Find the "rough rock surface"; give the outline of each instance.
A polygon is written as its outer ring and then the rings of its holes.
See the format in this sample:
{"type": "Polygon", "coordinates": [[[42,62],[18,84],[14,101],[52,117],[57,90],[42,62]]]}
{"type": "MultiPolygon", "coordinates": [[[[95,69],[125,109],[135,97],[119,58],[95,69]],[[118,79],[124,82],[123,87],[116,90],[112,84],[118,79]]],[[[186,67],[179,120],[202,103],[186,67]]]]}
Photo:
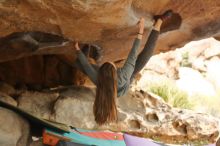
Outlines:
{"type": "MultiPolygon", "coordinates": [[[[213,36],[219,38],[219,14],[220,0],[158,0],[155,4],[155,0],[111,0],[107,2],[104,0],[91,1],[77,0],[66,1],[48,0],[39,0],[35,1],[27,0],[0,0],[0,36],[2,37],[10,34],[14,32],[35,31],[47,32],[60,35],[71,40],[77,40],[83,43],[92,43],[101,46],[104,50],[104,57],[102,61],[116,61],[124,59],[127,55],[129,51],[137,29],[135,25],[139,17],[143,16],[147,20],[145,36],[148,34],[154,21],[152,18],[154,14],[159,14],[168,9],[172,9],[181,15],[182,19],[182,26],[177,30],[161,34],[157,44],[155,53],[172,49],[183,45],[189,41],[213,36]],[[114,54],[117,49],[117,55],[114,54]]],[[[173,138],[183,141],[192,140],[200,140],[202,139],[212,141],[217,135],[217,122],[211,117],[207,115],[193,113],[190,111],[174,109],[163,102],[152,97],[141,93],[136,93],[136,95],[131,95],[119,99],[119,121],[117,125],[113,124],[100,127],[119,131],[123,130],[137,135],[144,136],[147,132],[149,137],[158,137],[165,141],[169,141],[173,138]]],[[[55,119],[55,120],[83,128],[97,128],[92,116],[92,105],[94,98],[94,92],[84,88],[78,91],[74,90],[68,90],[57,95],[47,95],[47,93],[25,93],[20,96],[18,103],[19,107],[49,119],[55,119]],[[86,122],[81,122],[83,116],[86,122]],[[80,117],[76,115],[80,113],[80,117]]],[[[60,85],[73,84],[77,82],[81,83],[75,70],[66,64],[57,59],[56,56],[46,55],[44,56],[34,56],[0,64],[0,79],[6,81],[10,84],[19,88],[28,88],[36,90],[41,90],[42,88],[60,85]]],[[[14,90],[10,89],[6,86],[0,86],[1,91],[7,90],[7,94],[14,95],[14,90]]],[[[12,139],[8,139],[11,145],[16,144],[17,136],[12,139]]],[[[74,53],[70,52],[65,57],[74,60],[74,53]]],[[[13,102],[13,99],[4,96],[4,101],[13,102]]],[[[174,60],[167,60],[169,65],[175,66],[174,60]]],[[[18,134],[22,135],[18,129],[14,129],[18,134]]],[[[28,129],[26,126],[20,129],[28,129]]],[[[208,53],[207,56],[213,55],[208,53]]],[[[10,135],[6,138],[11,138],[10,135]]],[[[6,119],[0,118],[2,120],[6,119]]]]}
{"type": "Polygon", "coordinates": [[[189,101],[194,104],[193,110],[205,113],[208,113],[216,117],[220,118],[220,111],[219,107],[220,97],[219,99],[220,81],[219,75],[220,73],[220,42],[212,38],[208,38],[203,40],[192,42],[177,50],[159,54],[152,57],[141,73],[142,76],[133,87],[138,90],[148,90],[155,84],[162,85],[161,87],[166,84],[170,89],[177,86],[180,90],[185,91],[188,96],[189,101]]]}
{"type": "Polygon", "coordinates": [[[39,0],[35,1],[27,0],[0,0],[0,36],[4,36],[13,32],[28,31],[42,31],[62,35],[67,38],[84,42],[96,43],[103,47],[105,56],[103,61],[109,60],[114,61],[124,58],[127,54],[131,46],[131,41],[133,40],[134,26],[137,22],[139,17],[142,16],[147,19],[146,29],[148,33],[153,23],[152,16],[163,12],[168,9],[172,9],[181,15],[183,22],[180,29],[163,34],[160,38],[158,43],[156,52],[168,50],[184,44],[192,40],[204,38],[212,36],[218,36],[219,32],[219,21],[220,17],[219,12],[220,0],[159,0],[156,2],[153,0],[111,0],[107,2],[104,0],[93,1],[75,0],[68,1],[46,0],[39,0]],[[115,55],[115,48],[117,51],[117,55],[115,55]]]}
{"type": "Polygon", "coordinates": [[[10,95],[15,95],[16,94],[16,90],[13,88],[14,87],[10,85],[2,82],[0,84],[0,92],[2,92],[6,94],[12,96],[10,95]]]}
{"type": "Polygon", "coordinates": [[[17,106],[17,101],[15,100],[10,96],[2,92],[0,92],[0,100],[7,103],[12,105],[17,106]]]}
{"type": "Polygon", "coordinates": [[[50,94],[48,93],[46,94],[38,92],[26,92],[22,94],[21,94],[18,100],[18,107],[35,115],[46,119],[50,119],[50,117],[53,107],[54,102],[55,102],[59,95],[58,93],[50,94]]]}
{"type": "MultiPolygon", "coordinates": [[[[107,2],[104,0],[93,1],[95,2],[80,0],[65,1],[47,0],[39,0],[35,1],[27,0],[0,0],[0,36],[3,37],[15,32],[34,31],[45,32],[62,36],[70,40],[77,40],[82,43],[96,44],[103,48],[103,58],[100,62],[111,61],[119,61],[125,59],[130,49],[137,30],[136,24],[140,16],[146,17],[146,26],[145,37],[142,44],[143,45],[154,21],[152,16],[163,13],[166,9],[171,9],[182,17],[182,26],[178,29],[161,34],[156,47],[155,53],[172,49],[181,46],[190,41],[213,36],[219,36],[219,11],[220,1],[216,0],[157,0],[157,2],[150,0],[111,0],[107,2]]],[[[33,56],[30,52],[31,57],[24,58],[17,60],[13,60],[24,52],[17,53],[12,49],[0,47],[4,53],[0,53],[3,57],[12,55],[12,61],[0,63],[0,80],[4,81],[14,86],[21,86],[25,85],[28,89],[39,90],[45,87],[52,87],[60,85],[68,85],[72,84],[77,85],[85,81],[85,79],[79,79],[77,71],[70,66],[57,59],[57,55],[55,56],[44,53],[44,56],[33,56]]],[[[64,58],[72,65],[75,60],[74,51],[66,51],[72,47],[60,48],[53,49],[65,52],[64,58]]],[[[21,48],[21,50],[30,51],[29,49],[21,48]]],[[[169,25],[173,27],[175,21],[169,25]]],[[[4,40],[0,44],[4,46],[4,40]]],[[[46,41],[44,39],[40,38],[41,41],[46,41]]]]}
{"type": "MultiPolygon", "coordinates": [[[[53,108],[53,112],[50,117],[50,119],[70,125],[75,126],[80,128],[93,129],[108,129],[116,131],[124,131],[136,135],[143,137],[150,137],[155,139],[159,139],[162,141],[172,143],[194,141],[206,141],[213,142],[219,134],[218,129],[219,124],[217,120],[211,116],[204,114],[197,113],[187,110],[182,110],[173,108],[167,104],[157,96],[148,94],[143,92],[138,92],[127,95],[118,99],[118,103],[119,117],[118,123],[112,123],[108,125],[99,126],[95,123],[92,110],[92,107],[94,99],[94,91],[88,88],[83,87],[78,87],[76,88],[68,88],[65,90],[60,91],[60,96],[56,101],[53,108]]],[[[41,100],[41,96],[38,96],[39,100],[41,100]]],[[[33,94],[32,93],[30,91],[29,95],[33,94]]],[[[32,98],[34,99],[35,93],[32,98]]],[[[52,99],[51,102],[55,102],[52,99]]]]}
{"type": "Polygon", "coordinates": [[[167,76],[168,78],[177,79],[179,78],[179,69],[181,66],[184,67],[190,67],[193,69],[197,70],[202,73],[213,73],[213,75],[209,75],[207,76],[212,76],[215,78],[219,72],[218,68],[219,64],[220,54],[220,42],[217,40],[213,38],[207,38],[209,39],[204,39],[199,41],[195,41],[190,43],[186,45],[182,48],[178,48],[177,50],[171,51],[165,53],[161,53],[152,57],[146,66],[143,70],[143,72],[148,71],[152,71],[158,74],[167,76]],[[182,64],[185,60],[186,61],[190,64],[187,66],[182,64]],[[184,55],[186,55],[188,59],[184,60],[184,59],[184,55]]]}
{"type": "Polygon", "coordinates": [[[13,112],[3,108],[0,108],[0,136],[0,145],[3,146],[26,146],[28,142],[29,134],[29,130],[30,130],[28,122],[22,118],[18,115],[13,112]]]}

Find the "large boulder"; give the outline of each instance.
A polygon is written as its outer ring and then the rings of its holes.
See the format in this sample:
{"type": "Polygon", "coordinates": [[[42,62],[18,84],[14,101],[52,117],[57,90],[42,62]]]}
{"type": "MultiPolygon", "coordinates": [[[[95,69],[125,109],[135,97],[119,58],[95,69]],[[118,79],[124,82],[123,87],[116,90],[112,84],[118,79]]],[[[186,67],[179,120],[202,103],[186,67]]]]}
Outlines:
{"type": "Polygon", "coordinates": [[[21,94],[18,100],[18,107],[35,115],[46,119],[50,119],[50,116],[55,102],[59,95],[58,93],[50,93],[32,92],[23,92],[25,93],[21,94]]]}
{"type": "Polygon", "coordinates": [[[17,101],[15,100],[10,96],[2,92],[0,92],[0,101],[1,101],[5,102],[14,106],[17,106],[17,101]]]}
{"type": "Polygon", "coordinates": [[[7,109],[3,108],[0,107],[0,136],[0,145],[3,146],[27,146],[28,144],[29,137],[30,132],[29,123],[24,119],[20,116],[13,112],[7,109]]]}
{"type": "MultiPolygon", "coordinates": [[[[81,87],[76,87],[72,88],[68,88],[59,92],[59,96],[55,103],[53,99],[49,102],[54,103],[53,109],[47,109],[46,113],[51,113],[50,119],[53,120],[80,128],[91,129],[105,129],[116,131],[123,131],[131,134],[136,135],[143,137],[148,137],[170,143],[193,142],[203,141],[206,142],[214,142],[217,137],[219,133],[218,131],[219,125],[218,120],[213,117],[206,114],[195,113],[195,112],[188,110],[184,110],[173,108],[169,105],[165,103],[162,99],[152,94],[148,94],[144,92],[140,92],[136,91],[135,93],[130,92],[129,94],[123,97],[118,98],[117,102],[118,106],[119,115],[118,122],[100,126],[95,123],[93,114],[92,110],[95,97],[95,91],[89,88],[81,87]]],[[[28,100],[34,99],[37,94],[29,92],[31,93],[27,93],[33,97],[28,100]]],[[[42,96],[37,96],[39,100],[45,101],[42,96]]],[[[38,116],[41,112],[40,108],[36,111],[40,112],[40,113],[34,113],[38,116]]],[[[36,102],[33,100],[32,105],[36,102]]],[[[49,101],[44,104],[47,105],[49,101]]],[[[23,98],[28,98],[27,96],[23,98]]],[[[31,109],[26,110],[31,111],[31,109]]]]}

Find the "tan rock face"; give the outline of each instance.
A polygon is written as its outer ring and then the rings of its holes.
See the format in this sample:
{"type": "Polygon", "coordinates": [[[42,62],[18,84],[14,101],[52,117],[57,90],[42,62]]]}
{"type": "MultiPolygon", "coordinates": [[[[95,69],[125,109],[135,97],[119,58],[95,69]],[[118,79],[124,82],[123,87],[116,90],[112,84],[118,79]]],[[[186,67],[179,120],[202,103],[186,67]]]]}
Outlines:
{"type": "MultiPolygon", "coordinates": [[[[28,0],[0,0],[0,36],[5,36],[14,32],[33,31],[39,31],[57,34],[74,41],[76,40],[83,43],[92,43],[101,46],[104,50],[104,57],[102,62],[109,61],[116,61],[126,58],[137,30],[136,24],[140,16],[147,18],[145,36],[148,34],[154,21],[152,18],[154,14],[160,14],[168,9],[172,9],[182,17],[182,26],[177,30],[161,34],[156,47],[155,53],[163,51],[167,51],[183,45],[189,41],[219,35],[220,20],[219,12],[220,0],[174,0],[143,0],[111,0],[107,2],[104,0],[91,1],[77,0],[66,1],[50,0],[38,0],[34,1],[28,0]]],[[[119,120],[118,124],[108,125],[100,128],[107,128],[112,130],[125,131],[142,136],[146,134],[151,137],[158,137],[165,141],[173,138],[184,141],[188,139],[193,140],[203,139],[211,141],[218,135],[217,128],[217,122],[213,118],[206,115],[194,114],[189,111],[181,111],[173,109],[161,101],[156,100],[155,98],[138,92],[136,95],[124,97],[119,99],[119,120]]],[[[76,71],[51,56],[35,56],[10,62],[1,63],[0,68],[0,78],[13,85],[23,86],[24,83],[34,85],[33,89],[40,89],[45,86],[54,86],[62,84],[73,84],[75,79],[78,75],[72,75],[76,71]],[[67,81],[63,83],[60,81],[67,81]]],[[[67,92],[63,92],[61,97],[54,105],[53,111],[44,112],[40,112],[39,106],[35,106],[34,112],[39,112],[39,114],[55,120],[83,128],[96,128],[92,113],[92,104],[94,100],[93,91],[83,89],[84,91],[71,90],[67,92]],[[86,122],[80,122],[84,114],[86,122]]],[[[57,96],[37,96],[33,94],[33,101],[25,100],[21,98],[19,102],[23,102],[24,107],[32,107],[32,103],[36,98],[45,97],[45,111],[50,110],[48,106],[52,105],[57,96]]],[[[68,54],[73,61],[72,53],[68,51],[68,54]]],[[[31,98],[26,93],[25,98],[31,98]]],[[[38,104],[43,105],[40,101],[38,104]]],[[[145,37],[142,45],[144,45],[145,37]]],[[[28,110],[33,112],[33,109],[28,110]]]]}
{"type": "Polygon", "coordinates": [[[7,35],[13,32],[24,31],[40,31],[58,34],[70,39],[85,42],[95,43],[104,48],[104,61],[109,60],[115,61],[120,59],[125,58],[131,46],[131,42],[133,39],[133,35],[136,31],[134,27],[138,20],[141,16],[145,17],[147,22],[146,27],[146,33],[148,33],[153,23],[152,16],[163,12],[168,9],[172,9],[181,15],[183,22],[180,29],[166,33],[161,35],[156,48],[156,52],[168,50],[184,44],[192,40],[213,36],[217,36],[219,32],[219,11],[220,1],[216,0],[175,0],[159,0],[156,2],[153,0],[111,0],[107,2],[104,0],[92,1],[77,0],[67,1],[45,0],[39,0],[35,1],[25,0],[21,1],[17,0],[2,0],[0,3],[0,35],[3,36],[7,35]],[[114,54],[117,49],[117,55],[114,54]]]}

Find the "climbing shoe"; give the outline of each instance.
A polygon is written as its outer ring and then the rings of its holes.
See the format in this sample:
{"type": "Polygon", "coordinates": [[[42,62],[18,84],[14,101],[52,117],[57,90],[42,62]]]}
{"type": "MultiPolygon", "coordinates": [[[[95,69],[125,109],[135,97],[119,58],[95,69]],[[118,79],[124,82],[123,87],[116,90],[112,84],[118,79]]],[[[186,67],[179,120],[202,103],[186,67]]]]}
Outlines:
{"type": "Polygon", "coordinates": [[[166,21],[168,19],[172,17],[173,13],[173,11],[172,10],[168,10],[166,11],[161,15],[155,15],[154,17],[155,21],[160,18],[161,19],[163,20],[161,21],[166,21]]]}
{"type": "Polygon", "coordinates": [[[182,19],[180,15],[178,14],[180,13],[175,13],[171,10],[169,10],[165,11],[162,15],[155,15],[154,18],[155,21],[160,18],[161,20],[162,18],[163,23],[162,23],[160,32],[163,33],[170,31],[176,30],[180,28],[182,21],[182,19]]]}

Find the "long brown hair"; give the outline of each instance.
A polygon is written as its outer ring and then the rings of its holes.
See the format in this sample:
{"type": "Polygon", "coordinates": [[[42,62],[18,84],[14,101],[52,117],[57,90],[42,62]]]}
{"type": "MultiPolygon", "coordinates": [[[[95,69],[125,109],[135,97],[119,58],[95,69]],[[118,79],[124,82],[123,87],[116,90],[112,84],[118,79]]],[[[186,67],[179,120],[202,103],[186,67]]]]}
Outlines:
{"type": "Polygon", "coordinates": [[[108,62],[105,62],[100,68],[98,74],[97,82],[96,95],[95,101],[93,107],[93,112],[95,117],[95,121],[100,125],[107,123],[112,122],[117,120],[117,109],[116,105],[117,89],[117,71],[114,65],[108,62]]]}

